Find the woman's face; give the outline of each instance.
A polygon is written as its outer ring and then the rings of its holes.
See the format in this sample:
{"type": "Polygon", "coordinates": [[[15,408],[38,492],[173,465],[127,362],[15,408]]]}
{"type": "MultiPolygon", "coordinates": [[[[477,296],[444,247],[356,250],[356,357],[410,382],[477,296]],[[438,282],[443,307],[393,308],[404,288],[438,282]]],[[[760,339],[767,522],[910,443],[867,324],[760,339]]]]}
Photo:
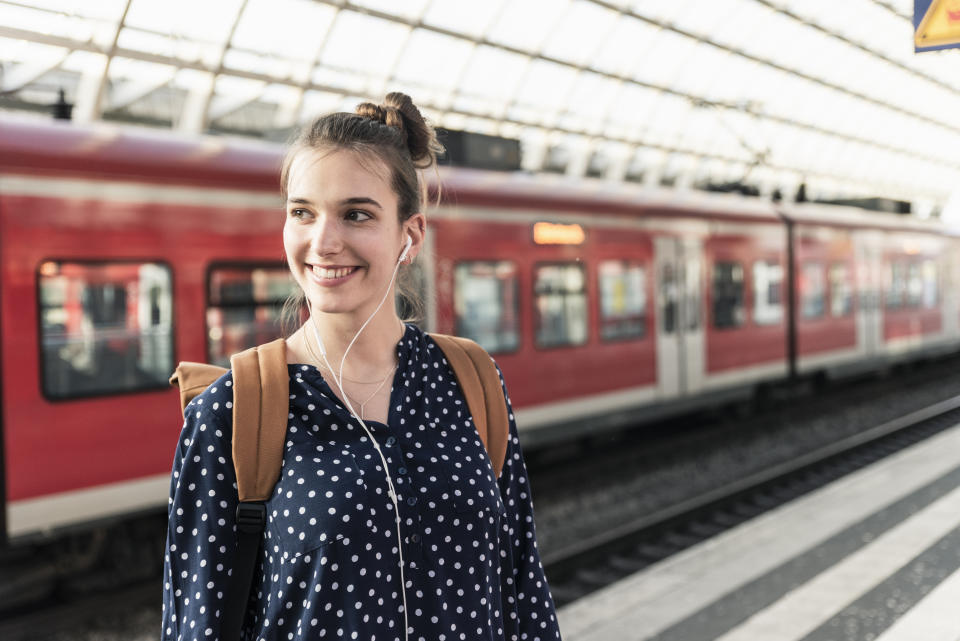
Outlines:
{"type": "Polygon", "coordinates": [[[294,159],[288,175],[284,247],[292,274],[307,296],[314,313],[355,314],[363,320],[372,313],[383,296],[406,241],[406,233],[412,233],[414,244],[407,256],[412,258],[419,249],[423,226],[423,214],[415,214],[402,225],[398,219],[397,198],[389,183],[390,171],[378,160],[365,159],[362,163],[357,154],[348,150],[302,150],[294,159]]]}

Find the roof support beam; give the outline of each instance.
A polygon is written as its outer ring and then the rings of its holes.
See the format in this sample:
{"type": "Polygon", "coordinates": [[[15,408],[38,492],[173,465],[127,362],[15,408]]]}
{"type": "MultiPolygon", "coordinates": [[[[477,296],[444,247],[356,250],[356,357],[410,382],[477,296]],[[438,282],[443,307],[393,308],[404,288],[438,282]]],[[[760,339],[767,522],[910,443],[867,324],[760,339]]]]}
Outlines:
{"type": "Polygon", "coordinates": [[[234,18],[229,32],[222,46],[216,67],[209,75],[208,82],[201,83],[190,91],[176,126],[180,130],[191,133],[201,133],[205,131],[210,120],[209,112],[216,85],[216,79],[224,70],[224,61],[226,54],[229,49],[241,18],[246,8],[247,0],[242,0],[234,18]]]}
{"type": "Polygon", "coordinates": [[[189,133],[202,133],[206,128],[208,107],[215,88],[216,74],[208,72],[189,90],[181,111],[179,119],[175,123],[175,129],[189,133]]]}
{"type": "MultiPolygon", "coordinates": [[[[713,102],[705,100],[706,95],[691,95],[672,86],[662,86],[623,75],[605,73],[589,66],[583,66],[518,47],[505,47],[482,36],[474,37],[465,33],[423,24],[422,17],[407,19],[385,12],[368,9],[352,0],[314,0],[343,9],[356,11],[398,24],[442,34],[472,43],[487,45],[532,59],[546,61],[580,71],[586,70],[623,84],[647,88],[686,99],[698,106],[708,106],[729,117],[744,113],[767,125],[776,124],[778,130],[801,132],[806,136],[820,134],[828,136],[835,142],[853,143],[852,147],[864,147],[883,156],[903,155],[908,167],[915,173],[921,168],[935,165],[952,170],[960,167],[960,163],[941,150],[913,145],[903,136],[882,136],[873,141],[869,132],[859,133],[843,126],[826,127],[812,119],[799,123],[786,116],[790,112],[766,113],[749,105],[737,104],[733,101],[713,102]]],[[[249,95],[234,101],[221,101],[215,94],[218,76],[225,75],[255,80],[265,85],[271,83],[295,88],[296,101],[277,100],[282,103],[283,118],[292,124],[301,110],[304,91],[313,90],[343,95],[347,91],[343,87],[311,82],[313,74],[299,68],[297,78],[289,78],[224,67],[222,55],[217,65],[145,52],[117,48],[116,39],[111,47],[44,34],[33,34],[25,39],[99,53],[107,56],[107,68],[113,56],[157,62],[202,71],[204,77],[192,93],[192,130],[203,131],[211,116],[219,117],[250,102],[249,95]]],[[[517,113],[503,119],[507,130],[517,125],[533,127],[550,134],[575,134],[590,143],[616,141],[629,146],[638,145],[694,157],[723,159],[724,154],[730,157],[724,160],[743,160],[737,150],[702,144],[702,140],[686,136],[665,141],[652,132],[626,126],[597,128],[542,120],[529,114],[517,113]]],[[[948,118],[926,115],[910,108],[883,104],[885,99],[843,88],[842,83],[819,81],[819,85],[844,94],[852,102],[857,102],[865,112],[877,109],[877,113],[892,121],[891,115],[904,116],[901,127],[920,127],[926,135],[929,124],[942,130],[960,133],[960,128],[948,118]]],[[[710,41],[667,25],[653,22],[661,27],[705,42],[712,47],[783,72],[784,79],[789,73],[813,82],[817,80],[770,60],[765,60],[735,48],[724,47],[720,41],[710,41]]],[[[834,170],[801,156],[795,161],[780,148],[773,159],[785,170],[827,174],[834,170]]],[[[88,94],[102,94],[108,75],[105,68],[98,84],[95,80],[101,65],[97,64],[86,85],[88,94]]],[[[459,105],[449,114],[491,120],[490,114],[459,105]]],[[[432,103],[423,101],[423,107],[443,110],[452,106],[447,98],[437,97],[432,103]]],[[[867,178],[845,167],[842,178],[871,182],[867,178]]],[[[10,29],[0,26],[0,36],[10,33],[31,33],[25,30],[10,29]]],[[[911,172],[893,177],[893,181],[905,183],[911,172]]],[[[224,53],[229,49],[233,39],[232,31],[224,46],[224,53]]],[[[135,94],[132,84],[125,93],[135,94]]],[[[611,8],[619,8],[619,3],[609,3],[611,8]]],[[[757,0],[769,5],[774,0],[757,0]]],[[[630,15],[634,18],[650,21],[640,16],[630,15]]],[[[883,177],[876,177],[874,182],[882,182],[883,177]]],[[[591,0],[603,6],[602,0],[591,0]]],[[[237,12],[238,22],[243,9],[237,12]]],[[[188,117],[180,122],[191,122],[188,117]]],[[[143,84],[141,91],[149,89],[143,84]]]]}
{"type": "Polygon", "coordinates": [[[49,72],[57,68],[64,62],[71,52],[67,50],[58,49],[38,54],[36,58],[30,62],[19,65],[4,73],[2,77],[2,84],[0,84],[0,93],[12,93],[18,91],[37,80],[49,72]]]}
{"type": "MultiPolygon", "coordinates": [[[[811,131],[849,141],[949,168],[955,169],[960,168],[959,162],[896,146],[868,138],[830,129],[811,123],[798,122],[787,117],[764,112],[760,113],[749,112],[760,119],[807,131],[811,131]]],[[[28,40],[56,46],[64,46],[79,50],[99,52],[103,50],[89,43],[12,28],[0,26],[0,36],[28,40]]],[[[210,67],[199,62],[179,59],[173,57],[134,50],[118,48],[116,56],[213,73],[210,67]]],[[[698,96],[692,96],[668,87],[623,78],[589,69],[595,73],[693,101],[697,104],[738,111],[744,111],[743,105],[711,101],[698,96]]],[[[301,86],[288,79],[245,70],[222,67],[220,71],[226,75],[289,86],[301,86]]],[[[490,118],[489,114],[475,113],[425,102],[423,106],[469,117],[490,118]]],[[[639,138],[622,139],[603,135],[594,135],[596,139],[610,140],[659,148],[664,145],[649,143],[639,138]]],[[[343,95],[345,89],[341,87],[310,82],[306,89],[343,95]]],[[[925,122],[960,133],[960,126],[952,126],[915,114],[907,112],[917,122],[925,122]]],[[[584,131],[558,126],[550,126],[553,131],[583,135],[591,135],[584,131]]],[[[543,127],[539,124],[508,118],[508,122],[519,125],[543,127]]],[[[687,150],[691,153],[700,154],[698,150],[687,150]]]]}
{"type": "Polygon", "coordinates": [[[103,96],[111,62],[117,49],[119,35],[123,28],[132,0],[126,0],[123,10],[118,20],[109,49],[100,60],[83,72],[75,100],[75,105],[73,111],[73,119],[78,122],[89,122],[100,119],[102,115],[102,108],[103,96]]]}
{"type": "MultiPolygon", "coordinates": [[[[948,120],[938,120],[896,105],[888,104],[879,99],[800,71],[696,35],[671,25],[666,25],[631,11],[624,10],[604,0],[587,0],[593,3],[610,9],[620,11],[623,15],[704,43],[715,48],[828,88],[878,107],[955,132],[960,134],[960,127],[948,120]]],[[[580,67],[567,61],[490,41],[485,38],[478,39],[450,29],[430,25],[420,24],[423,29],[473,43],[487,45],[522,56],[554,63],[568,68],[581,69],[580,67]]],[[[673,88],[643,81],[625,75],[612,73],[585,65],[582,69],[607,78],[681,97],[707,102],[704,97],[688,95],[673,88]]],[[[414,21],[407,20],[394,15],[360,6],[348,1],[314,0],[326,4],[335,4],[346,9],[364,13],[377,18],[402,24],[415,25],[414,21]]],[[[779,119],[765,114],[755,114],[766,118],[779,119]]],[[[720,103],[713,103],[718,106],[731,107],[720,103]]],[[[778,118],[789,122],[789,118],[778,118]]],[[[731,105],[737,109],[741,107],[731,105]]]]}
{"type": "Polygon", "coordinates": [[[105,82],[109,67],[110,57],[105,54],[92,54],[90,63],[84,68],[79,81],[74,98],[73,120],[80,123],[88,123],[99,119],[102,114],[100,103],[105,82]]]}
{"type": "Polygon", "coordinates": [[[302,72],[292,78],[296,85],[297,90],[294,98],[279,107],[274,119],[274,128],[279,129],[293,128],[296,124],[303,108],[305,94],[310,86],[314,70],[319,65],[333,27],[341,14],[341,10],[339,6],[334,8],[335,12],[323,34],[317,34],[318,47],[315,51],[309,66],[304,68],[302,72]]]}
{"type": "Polygon", "coordinates": [[[176,69],[171,68],[168,72],[162,73],[152,78],[144,80],[131,80],[115,88],[112,93],[103,111],[113,111],[122,109],[144,98],[169,83],[175,77],[176,69]]]}
{"type": "Polygon", "coordinates": [[[266,87],[266,83],[261,83],[257,86],[252,86],[250,90],[240,93],[228,96],[218,96],[210,101],[207,111],[207,122],[215,121],[230,114],[255,101],[263,95],[263,91],[266,87]]]}

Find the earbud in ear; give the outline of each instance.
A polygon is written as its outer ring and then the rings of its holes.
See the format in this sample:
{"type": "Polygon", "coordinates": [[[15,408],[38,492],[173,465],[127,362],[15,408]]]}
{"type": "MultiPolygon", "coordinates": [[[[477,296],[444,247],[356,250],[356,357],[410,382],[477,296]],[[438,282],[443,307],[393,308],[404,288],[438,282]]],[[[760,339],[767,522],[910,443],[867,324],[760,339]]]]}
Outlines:
{"type": "Polygon", "coordinates": [[[402,263],[406,257],[412,245],[412,238],[408,233],[408,235],[405,247],[398,260],[398,263],[402,263]]]}

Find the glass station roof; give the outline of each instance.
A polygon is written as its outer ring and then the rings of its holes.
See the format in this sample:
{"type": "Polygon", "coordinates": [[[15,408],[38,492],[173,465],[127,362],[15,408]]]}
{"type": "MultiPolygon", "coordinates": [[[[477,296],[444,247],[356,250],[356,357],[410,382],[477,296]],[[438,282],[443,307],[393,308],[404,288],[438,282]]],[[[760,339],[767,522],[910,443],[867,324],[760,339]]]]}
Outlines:
{"type": "Polygon", "coordinates": [[[910,0],[488,0],[470,3],[447,0],[0,0],[0,109],[47,111],[62,88],[77,121],[105,120],[135,122],[189,132],[238,134],[284,140],[295,125],[328,110],[345,110],[394,90],[407,91],[438,126],[520,138],[525,169],[684,186],[741,181],[789,196],[804,182],[810,197],[882,196],[913,201],[926,211],[941,207],[960,184],[960,50],[913,54],[910,0]]]}

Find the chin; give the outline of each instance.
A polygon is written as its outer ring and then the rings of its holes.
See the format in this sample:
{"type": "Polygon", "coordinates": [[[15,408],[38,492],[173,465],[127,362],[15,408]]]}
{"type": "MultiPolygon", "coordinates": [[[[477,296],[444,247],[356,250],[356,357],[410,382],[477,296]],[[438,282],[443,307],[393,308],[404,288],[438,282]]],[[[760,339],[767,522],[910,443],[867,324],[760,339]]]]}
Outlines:
{"type": "Polygon", "coordinates": [[[321,294],[310,298],[310,305],[313,311],[319,314],[353,314],[360,313],[363,308],[362,304],[356,303],[339,296],[333,296],[321,294]]]}
{"type": "Polygon", "coordinates": [[[310,299],[310,307],[315,313],[332,314],[341,314],[353,311],[353,307],[337,300],[332,300],[328,297],[315,297],[310,299]]]}

